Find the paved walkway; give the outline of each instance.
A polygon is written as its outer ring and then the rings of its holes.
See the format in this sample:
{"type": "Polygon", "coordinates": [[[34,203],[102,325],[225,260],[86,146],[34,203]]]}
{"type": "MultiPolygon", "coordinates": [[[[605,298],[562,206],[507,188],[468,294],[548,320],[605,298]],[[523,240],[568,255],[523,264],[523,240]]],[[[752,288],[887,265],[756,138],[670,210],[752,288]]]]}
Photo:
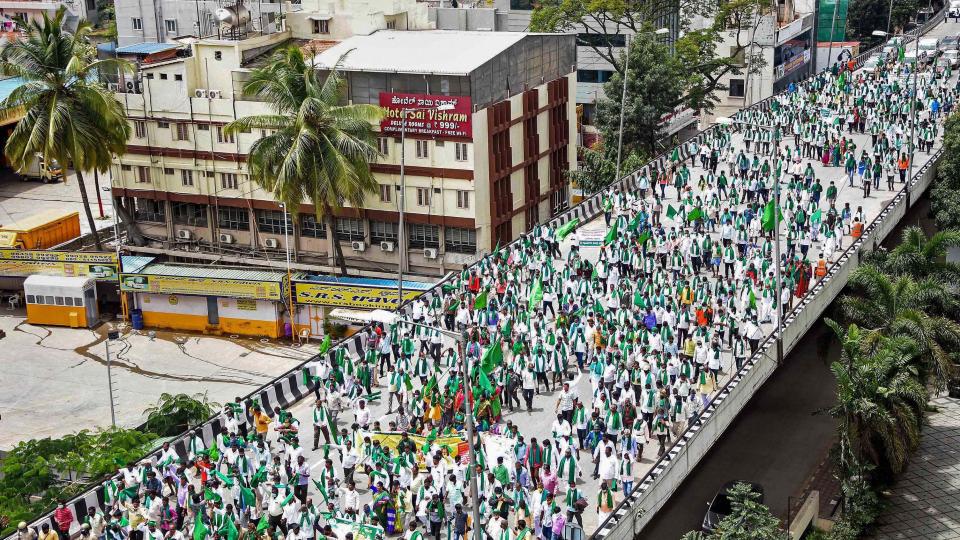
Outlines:
{"type": "Polygon", "coordinates": [[[927,416],[928,425],[924,427],[920,447],[912,459],[908,469],[891,489],[893,495],[888,499],[889,506],[878,521],[879,525],[877,533],[870,537],[878,540],[899,539],[933,539],[937,540],[960,539],[960,400],[944,396],[933,400],[932,404],[938,408],[938,412],[927,416]]]}

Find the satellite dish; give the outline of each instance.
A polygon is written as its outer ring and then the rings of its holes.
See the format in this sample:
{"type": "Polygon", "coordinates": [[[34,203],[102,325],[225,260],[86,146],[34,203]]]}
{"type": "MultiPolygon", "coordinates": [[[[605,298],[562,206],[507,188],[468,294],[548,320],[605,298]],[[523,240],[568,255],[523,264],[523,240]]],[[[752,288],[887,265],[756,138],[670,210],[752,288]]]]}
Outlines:
{"type": "Polygon", "coordinates": [[[237,28],[247,24],[250,20],[250,14],[248,9],[242,4],[239,4],[217,9],[215,15],[220,24],[232,28],[237,28]]]}

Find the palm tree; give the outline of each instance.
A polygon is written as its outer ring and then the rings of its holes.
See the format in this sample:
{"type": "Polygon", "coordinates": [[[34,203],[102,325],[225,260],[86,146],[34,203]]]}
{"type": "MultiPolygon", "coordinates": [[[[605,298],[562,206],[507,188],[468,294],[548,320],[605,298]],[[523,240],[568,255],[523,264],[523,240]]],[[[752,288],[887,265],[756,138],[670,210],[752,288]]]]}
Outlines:
{"type": "Polygon", "coordinates": [[[928,237],[920,227],[912,226],[904,229],[901,238],[901,243],[887,255],[884,270],[896,275],[909,275],[916,279],[932,278],[947,283],[954,284],[960,280],[960,264],[945,261],[948,248],[960,246],[960,231],[952,230],[940,231],[928,237]]]}
{"type": "Polygon", "coordinates": [[[918,356],[927,382],[931,382],[939,389],[943,388],[954,371],[953,354],[960,349],[960,324],[950,318],[937,314],[954,312],[955,299],[944,288],[939,281],[929,278],[917,281],[907,275],[896,277],[888,276],[875,267],[868,265],[861,267],[850,276],[849,284],[856,294],[844,296],[841,300],[842,310],[849,320],[871,330],[878,335],[892,337],[903,336],[908,337],[916,343],[919,352],[918,356]]]}
{"type": "Polygon", "coordinates": [[[861,463],[870,462],[884,471],[899,473],[904,469],[910,453],[919,443],[922,412],[927,400],[926,392],[912,363],[919,350],[916,343],[905,337],[890,338],[863,331],[854,323],[845,331],[835,321],[825,319],[841,342],[841,358],[830,365],[837,382],[838,392],[837,405],[830,409],[831,416],[839,420],[841,465],[844,478],[862,474],[861,463]]]}
{"type": "Polygon", "coordinates": [[[53,158],[65,165],[73,163],[86,216],[98,250],[102,248],[91,211],[82,171],[94,170],[107,172],[112,154],[124,152],[129,134],[129,127],[122,106],[97,78],[100,73],[125,69],[129,64],[115,60],[97,60],[94,47],[87,38],[92,28],[87,21],[81,22],[73,35],[62,29],[66,11],[62,6],[52,17],[44,12],[42,22],[18,20],[18,24],[26,30],[26,36],[5,46],[0,55],[0,70],[4,75],[21,77],[25,82],[0,105],[5,110],[24,108],[25,114],[9,137],[4,151],[14,167],[26,166],[40,154],[48,161],[53,158]]]}
{"type": "Polygon", "coordinates": [[[346,275],[346,265],[334,222],[334,212],[348,204],[354,207],[361,207],[366,195],[376,191],[377,185],[368,165],[379,156],[372,124],[379,121],[384,112],[378,106],[363,104],[340,105],[345,82],[339,72],[343,56],[323,81],[314,66],[307,63],[301,50],[295,45],[275,53],[268,65],[253,72],[243,91],[270,100],[278,114],[251,116],[239,119],[226,126],[227,132],[234,133],[254,129],[270,130],[271,134],[257,140],[251,147],[248,160],[251,180],[269,193],[290,212],[296,222],[300,204],[307,200],[314,205],[317,219],[325,222],[330,232],[335,262],[346,275]]]}

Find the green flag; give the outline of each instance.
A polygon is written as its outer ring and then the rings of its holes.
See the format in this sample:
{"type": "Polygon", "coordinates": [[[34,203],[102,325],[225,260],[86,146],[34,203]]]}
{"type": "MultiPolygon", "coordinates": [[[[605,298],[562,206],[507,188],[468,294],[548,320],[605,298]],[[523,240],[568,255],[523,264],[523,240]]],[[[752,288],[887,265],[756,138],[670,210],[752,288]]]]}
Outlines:
{"type": "Polygon", "coordinates": [[[543,297],[543,292],[542,281],[539,276],[531,291],[529,300],[529,304],[528,308],[531,312],[538,307],[539,307],[543,297]]]}
{"type": "Polygon", "coordinates": [[[575,230],[579,223],[579,218],[576,218],[563,225],[558,229],[556,233],[556,237],[558,241],[562,241],[565,237],[575,230]]]}
{"type": "Polygon", "coordinates": [[[244,487],[240,487],[241,495],[241,501],[245,507],[253,507],[256,503],[256,498],[253,489],[244,487]]]}
{"type": "Polygon", "coordinates": [[[488,394],[492,394],[494,390],[491,382],[487,376],[483,369],[479,370],[478,381],[479,387],[488,394]]]}
{"type": "Polygon", "coordinates": [[[257,525],[257,532],[259,533],[266,530],[269,526],[268,515],[265,511],[257,525]]]}
{"type": "Polygon", "coordinates": [[[675,162],[679,162],[680,160],[679,147],[675,147],[672,152],[671,155],[671,161],[675,162]]]}
{"type": "Polygon", "coordinates": [[[639,235],[638,240],[639,245],[643,246],[651,237],[651,235],[650,231],[646,231],[639,235]]]}
{"type": "Polygon", "coordinates": [[[775,212],[778,211],[776,207],[775,201],[772,199],[765,205],[761,219],[761,223],[763,230],[768,232],[773,230],[775,226],[775,212]]]}
{"type": "Polygon", "coordinates": [[[331,345],[331,340],[330,335],[326,335],[320,346],[319,351],[318,349],[318,354],[324,354],[330,349],[331,345]]]}
{"type": "Polygon", "coordinates": [[[811,216],[811,220],[813,223],[817,223],[821,222],[822,218],[822,211],[818,208],[811,216]]]}
{"type": "Polygon", "coordinates": [[[673,206],[668,204],[666,215],[669,219],[673,219],[677,214],[677,210],[672,207],[673,206]]]}
{"type": "MultiPolygon", "coordinates": [[[[207,536],[209,532],[199,515],[196,520],[193,531],[193,540],[204,540],[207,536]]],[[[266,517],[266,514],[263,515],[266,517]]]]}
{"type": "Polygon", "coordinates": [[[233,479],[228,477],[223,474],[218,470],[213,470],[213,474],[228,487],[233,487],[234,483],[233,479]]]}
{"type": "Polygon", "coordinates": [[[236,540],[239,536],[239,532],[234,521],[231,516],[227,516],[224,524],[218,532],[221,537],[227,540],[236,540]]]}
{"type": "Polygon", "coordinates": [[[613,242],[617,238],[618,234],[618,222],[615,221],[608,231],[604,239],[604,245],[609,244],[613,242]]]}
{"type": "Polygon", "coordinates": [[[261,466],[254,474],[251,478],[250,482],[251,486],[256,487],[261,483],[266,480],[267,476],[267,470],[266,466],[261,466]]]}
{"type": "Polygon", "coordinates": [[[481,359],[480,365],[481,371],[488,373],[492,372],[493,370],[503,362],[503,354],[500,337],[498,336],[492,343],[490,347],[485,351],[481,359]]]}
{"type": "Polygon", "coordinates": [[[693,221],[703,218],[704,214],[700,208],[696,208],[690,212],[687,216],[687,220],[692,222],[693,221]]]}
{"type": "Polygon", "coordinates": [[[749,304],[750,308],[755,309],[756,309],[756,297],[754,292],[751,288],[751,290],[749,294],[749,304]]]}
{"type": "Polygon", "coordinates": [[[488,289],[484,289],[475,299],[474,308],[477,309],[486,309],[488,302],[488,289]]]}
{"type": "Polygon", "coordinates": [[[118,498],[121,502],[125,500],[132,499],[137,496],[139,489],[139,483],[138,485],[128,488],[121,490],[118,495],[118,498]]]}
{"type": "Polygon", "coordinates": [[[629,223],[627,229],[630,232],[634,232],[639,228],[640,222],[641,214],[638,213],[629,223]]]}
{"type": "Polygon", "coordinates": [[[436,376],[432,374],[423,390],[422,395],[425,396],[429,396],[437,384],[436,376]]]}
{"type": "Polygon", "coordinates": [[[211,488],[206,488],[204,492],[204,500],[222,501],[221,497],[210,489],[211,488]]]}

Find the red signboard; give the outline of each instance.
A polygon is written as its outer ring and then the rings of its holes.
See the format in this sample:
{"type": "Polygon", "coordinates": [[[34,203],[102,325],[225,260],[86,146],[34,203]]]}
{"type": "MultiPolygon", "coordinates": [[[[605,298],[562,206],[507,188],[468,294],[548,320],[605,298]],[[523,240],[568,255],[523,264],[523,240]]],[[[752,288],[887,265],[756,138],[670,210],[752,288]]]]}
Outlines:
{"type": "Polygon", "coordinates": [[[412,135],[423,135],[441,139],[450,138],[472,138],[472,127],[471,122],[472,114],[470,97],[380,92],[379,97],[380,106],[386,110],[386,115],[380,125],[382,133],[400,135],[404,113],[406,117],[406,133],[412,135]],[[436,110],[445,105],[453,106],[448,110],[436,110]]]}

